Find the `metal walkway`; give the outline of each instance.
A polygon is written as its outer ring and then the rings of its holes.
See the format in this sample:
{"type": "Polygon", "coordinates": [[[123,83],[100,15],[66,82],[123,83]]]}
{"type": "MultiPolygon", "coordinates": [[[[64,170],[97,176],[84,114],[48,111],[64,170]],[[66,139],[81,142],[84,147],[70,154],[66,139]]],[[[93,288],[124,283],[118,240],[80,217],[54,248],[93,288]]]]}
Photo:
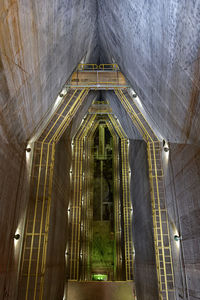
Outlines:
{"type": "MultiPolygon", "coordinates": [[[[32,169],[30,192],[30,201],[28,209],[21,263],[21,267],[18,300],[43,300],[44,277],[46,266],[46,254],[48,241],[49,221],[51,202],[51,196],[55,150],[55,145],[59,140],[82,104],[90,89],[110,89],[114,90],[121,103],[131,118],[134,124],[143,137],[147,144],[149,167],[149,176],[151,187],[152,209],[154,232],[154,241],[156,253],[156,261],[160,299],[165,300],[174,300],[174,283],[171,252],[167,211],[165,201],[164,183],[162,167],[161,146],[159,141],[130,95],[127,90],[128,85],[123,75],[119,70],[118,65],[101,65],[101,67],[94,65],[80,65],[65,87],[70,87],[62,102],[55,112],[41,135],[34,144],[34,151],[32,169]]],[[[130,249],[126,251],[127,258],[126,267],[127,280],[131,278],[132,261],[130,256],[131,242],[132,244],[130,233],[126,236],[127,247],[130,249]]],[[[130,223],[129,213],[130,207],[128,200],[128,192],[127,178],[123,175],[125,207],[124,214],[126,220],[130,223]]],[[[121,147],[125,154],[128,150],[127,140],[121,137],[122,142],[121,147]]],[[[128,163],[124,155],[124,172],[128,172],[128,163]]],[[[79,229],[73,228],[73,235],[79,236],[79,229]]],[[[77,172],[78,177],[81,169],[81,164],[76,166],[77,172]]],[[[73,278],[77,278],[77,270],[75,267],[73,278]]],[[[75,146],[81,149],[80,142],[75,146]]],[[[73,259],[77,260],[77,254],[75,253],[73,259]]],[[[72,213],[74,213],[75,208],[72,207],[72,213]]],[[[112,127],[117,131],[116,126],[112,127]]],[[[78,199],[78,206],[81,199],[78,199]]],[[[118,132],[119,137],[122,133],[118,132]]]]}
{"type": "Polygon", "coordinates": [[[49,222],[51,202],[52,183],[55,152],[55,144],[58,142],[64,131],[69,124],[84,100],[88,93],[88,90],[84,89],[82,90],[69,90],[63,101],[49,122],[46,128],[35,144],[34,148],[30,192],[30,200],[27,215],[22,258],[21,263],[21,270],[19,286],[19,292],[18,299],[34,300],[43,299],[44,276],[46,265],[46,256],[48,240],[49,222]]]}
{"type": "Polygon", "coordinates": [[[149,176],[151,188],[152,211],[154,230],[154,241],[156,256],[157,271],[159,294],[160,299],[165,300],[175,300],[174,289],[174,281],[172,261],[170,240],[169,231],[168,218],[165,200],[165,194],[163,172],[162,165],[161,148],[161,144],[153,131],[128,92],[121,90],[114,90],[117,96],[133,121],[133,123],[137,128],[143,137],[147,144],[149,171],[149,176]]]}

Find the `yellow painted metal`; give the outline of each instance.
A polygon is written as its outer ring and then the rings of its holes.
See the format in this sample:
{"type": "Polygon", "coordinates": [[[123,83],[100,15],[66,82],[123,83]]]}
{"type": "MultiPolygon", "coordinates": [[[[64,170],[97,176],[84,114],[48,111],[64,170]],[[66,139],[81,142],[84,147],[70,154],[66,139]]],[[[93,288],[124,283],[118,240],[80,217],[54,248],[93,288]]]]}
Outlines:
{"type": "Polygon", "coordinates": [[[100,64],[99,67],[99,69],[104,71],[105,70],[110,70],[115,71],[119,70],[119,66],[116,64],[100,64]]]}
{"type": "Polygon", "coordinates": [[[77,70],[79,71],[83,71],[100,70],[110,70],[114,71],[119,70],[119,68],[117,64],[100,64],[99,66],[96,64],[79,64],[77,70]]]}
{"type": "Polygon", "coordinates": [[[114,275],[115,281],[118,280],[122,280],[122,261],[121,259],[122,255],[121,244],[122,246],[121,235],[121,218],[120,197],[120,184],[119,157],[119,152],[118,148],[119,140],[114,129],[113,128],[112,124],[106,120],[106,124],[112,136],[113,140],[113,163],[114,195],[114,215],[115,235],[115,240],[116,246],[115,244],[116,252],[116,263],[115,261],[116,267],[115,265],[116,270],[114,275]]]}
{"type": "Polygon", "coordinates": [[[24,297],[22,298],[28,300],[31,296],[31,299],[43,300],[44,277],[46,262],[46,255],[48,239],[49,222],[51,202],[52,186],[53,173],[55,149],[55,143],[58,141],[66,127],[73,117],[87,95],[88,90],[84,90],[71,92],[71,96],[68,101],[66,101],[68,94],[65,98],[62,103],[58,108],[54,118],[49,121],[47,128],[35,144],[35,158],[32,170],[32,184],[35,192],[35,200],[31,203],[28,211],[26,228],[25,233],[25,239],[21,267],[21,277],[26,281],[26,288],[24,297]],[[32,288],[30,290],[30,282],[32,288]],[[64,113],[65,116],[63,120],[64,113]]]}
{"type": "Polygon", "coordinates": [[[80,88],[88,87],[91,89],[107,89],[122,88],[126,88],[129,86],[128,85],[125,78],[121,72],[117,69],[113,70],[105,69],[105,67],[104,66],[104,70],[90,70],[89,72],[85,70],[79,71],[78,70],[72,74],[72,76],[70,82],[70,87],[73,88],[80,88]]]}
{"type": "Polygon", "coordinates": [[[163,175],[160,142],[144,117],[138,107],[129,94],[121,90],[115,90],[116,94],[125,108],[132,120],[144,139],[147,143],[149,170],[149,176],[151,188],[152,210],[154,230],[154,242],[156,255],[157,275],[158,279],[159,295],[160,299],[170,300],[175,298],[174,289],[174,278],[172,264],[171,247],[170,243],[168,219],[165,203],[164,184],[163,175]]]}
{"type": "MultiPolygon", "coordinates": [[[[78,215],[72,213],[72,234],[70,250],[70,254],[71,260],[69,258],[70,269],[69,276],[70,280],[76,280],[80,279],[80,275],[76,269],[78,270],[78,267],[80,260],[79,254],[80,250],[78,246],[81,240],[82,258],[82,271],[89,280],[91,275],[89,273],[90,267],[89,265],[86,273],[86,262],[88,258],[86,258],[90,250],[90,243],[92,236],[92,230],[90,222],[88,224],[84,219],[84,213],[82,213],[81,218],[77,220],[78,215]],[[80,235],[75,234],[76,230],[80,230],[80,221],[84,229],[89,234],[84,238],[89,238],[88,242],[83,240],[86,233],[82,232],[82,236],[80,239],[80,235]],[[88,252],[87,255],[84,250],[85,246],[88,252]],[[74,253],[77,253],[76,257],[74,257],[74,253]]],[[[83,123],[77,133],[75,138],[73,140],[74,159],[73,160],[73,176],[77,179],[73,186],[73,190],[77,191],[81,191],[84,196],[84,200],[86,201],[87,209],[91,209],[91,197],[87,195],[87,184],[91,185],[90,178],[89,180],[87,175],[82,184],[83,188],[85,183],[86,190],[83,190],[80,186],[80,182],[79,178],[82,178],[82,175],[80,167],[78,167],[79,171],[76,172],[77,165],[77,161],[81,161],[81,157],[79,157],[83,155],[81,149],[76,146],[82,142],[82,146],[89,150],[90,155],[91,157],[91,147],[92,137],[99,123],[99,120],[93,120],[96,118],[96,114],[88,116],[83,123]],[[88,124],[88,119],[90,121],[88,124]],[[88,137],[85,139],[86,135],[88,137]],[[86,141],[83,143],[84,139],[86,141]]],[[[115,226],[116,234],[118,238],[117,257],[117,269],[119,272],[119,278],[121,279],[122,262],[120,258],[121,256],[121,232],[120,227],[121,221],[121,217],[119,213],[120,207],[120,202],[119,193],[116,193],[117,197],[116,196],[114,200],[115,204],[115,226]]],[[[75,205],[77,209],[81,210],[82,205],[79,199],[77,204],[75,192],[71,202],[70,208],[73,212],[73,208],[75,205]]],[[[119,169],[117,166],[115,170],[114,181],[115,189],[119,188],[119,169]]],[[[108,127],[114,139],[117,140],[116,134],[111,124],[105,119],[106,124],[108,127]]],[[[115,166],[119,164],[118,157],[115,157],[115,166]]],[[[115,141],[115,146],[117,151],[117,142],[115,141]]],[[[90,216],[88,217],[92,217],[92,211],[90,216]]],[[[86,156],[87,158],[87,151],[86,156]]]]}
{"type": "MultiPolygon", "coordinates": [[[[86,244],[87,246],[87,258],[86,262],[87,266],[87,277],[90,281],[91,279],[91,261],[90,261],[92,245],[93,229],[92,225],[93,221],[93,189],[92,185],[93,179],[93,166],[94,162],[93,151],[94,142],[92,137],[93,137],[95,131],[98,125],[98,124],[94,119],[87,134],[87,137],[85,137],[85,141],[86,157],[87,164],[86,168],[87,168],[86,172],[87,172],[86,178],[87,186],[86,190],[87,212],[87,217],[88,215],[86,228],[88,233],[87,238],[86,244]]],[[[96,119],[96,114],[95,117],[96,119]]]]}
{"type": "Polygon", "coordinates": [[[79,64],[77,69],[78,71],[82,71],[83,69],[83,71],[88,70],[97,70],[99,68],[97,64],[79,64]]]}
{"type": "MultiPolygon", "coordinates": [[[[88,254],[87,261],[87,277],[90,281],[91,279],[91,251],[92,247],[93,227],[92,225],[93,221],[93,196],[94,196],[92,184],[94,176],[94,169],[93,171],[94,162],[93,149],[94,143],[93,136],[96,129],[97,129],[98,123],[94,120],[88,132],[87,137],[86,139],[85,137],[85,143],[86,153],[89,153],[86,156],[87,164],[87,168],[88,166],[87,173],[89,170],[89,176],[87,176],[87,189],[86,191],[88,196],[87,199],[87,207],[88,211],[87,214],[88,218],[87,227],[88,234],[87,239],[87,252],[88,250],[87,256],[88,254]]],[[[95,115],[95,119],[96,117],[98,115],[95,115]]]]}
{"type": "Polygon", "coordinates": [[[119,122],[111,115],[109,115],[109,117],[113,126],[120,138],[121,142],[121,148],[122,170],[122,175],[123,197],[123,209],[124,225],[125,259],[126,280],[132,280],[133,278],[133,252],[132,229],[132,222],[131,209],[132,207],[130,199],[130,189],[129,174],[128,151],[129,147],[128,146],[128,139],[119,122]]]}
{"type": "MultiPolygon", "coordinates": [[[[78,66],[78,73],[82,74],[82,79],[88,79],[84,86],[88,86],[85,90],[81,85],[83,82],[77,85],[80,90],[76,90],[76,84],[71,83],[71,87],[75,89],[68,101],[63,105],[67,95],[48,124],[42,135],[35,144],[35,150],[32,177],[32,181],[35,185],[34,194],[35,199],[34,206],[29,208],[29,213],[26,226],[24,245],[21,267],[21,273],[26,279],[26,294],[25,299],[29,300],[29,291],[30,281],[34,288],[32,299],[37,299],[42,300],[43,296],[43,289],[46,260],[46,251],[48,239],[49,217],[50,212],[52,181],[53,173],[55,144],[59,140],[70,121],[75,114],[85,98],[90,88],[98,87],[97,85],[104,89],[113,88],[132,120],[144,139],[147,143],[149,166],[149,172],[152,195],[152,204],[154,231],[154,241],[156,253],[156,259],[160,299],[171,300],[170,295],[174,296],[174,281],[172,265],[171,250],[167,212],[165,205],[164,187],[162,165],[162,160],[160,154],[160,144],[155,134],[148,124],[138,107],[124,89],[128,86],[122,74],[122,81],[104,80],[96,76],[99,69],[99,74],[107,73],[112,74],[112,72],[121,76],[117,64],[107,65],[83,65],[78,66]],[[87,78],[84,72],[90,70],[87,74],[94,72],[94,76],[93,80],[87,78]],[[115,88],[121,85],[120,89],[115,88]],[[71,108],[66,112],[67,107],[71,108]],[[40,290],[38,295],[38,285],[40,290]]],[[[124,165],[122,169],[122,176],[125,194],[123,194],[125,206],[124,217],[129,219],[129,212],[130,204],[128,201],[128,181],[125,175],[128,171],[128,159],[126,156],[128,149],[127,140],[122,137],[122,133],[119,129],[117,124],[111,121],[113,127],[121,138],[121,148],[124,154],[122,158],[124,165]]],[[[126,277],[130,278],[130,259],[126,256],[126,277]]],[[[130,246],[132,242],[127,235],[128,247],[128,253],[130,253],[130,246]]],[[[75,238],[80,239],[80,228],[76,233],[75,238]]],[[[80,143],[76,145],[81,153],[82,151],[82,146],[80,143]]],[[[76,166],[76,170],[81,170],[81,162],[76,166]]],[[[72,79],[79,79],[74,72],[72,79]]]]}
{"type": "Polygon", "coordinates": [[[93,115],[85,121],[80,128],[77,133],[73,140],[73,163],[72,170],[73,192],[73,198],[71,199],[70,210],[72,210],[71,222],[72,230],[70,245],[70,251],[69,264],[70,262],[69,278],[72,280],[79,280],[79,271],[80,249],[80,241],[81,219],[82,201],[83,175],[83,167],[82,165],[83,161],[83,157],[84,139],[88,131],[91,127],[91,125],[95,118],[95,115],[93,115]]]}

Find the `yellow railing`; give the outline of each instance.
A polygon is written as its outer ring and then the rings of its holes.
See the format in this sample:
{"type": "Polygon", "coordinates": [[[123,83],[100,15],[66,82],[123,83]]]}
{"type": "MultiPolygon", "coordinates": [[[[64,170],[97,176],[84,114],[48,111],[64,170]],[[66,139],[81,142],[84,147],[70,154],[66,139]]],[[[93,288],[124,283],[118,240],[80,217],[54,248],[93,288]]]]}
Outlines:
{"type": "Polygon", "coordinates": [[[79,64],[77,70],[78,71],[88,71],[101,70],[105,71],[110,70],[115,71],[119,70],[119,66],[116,64],[100,64],[99,66],[96,64],[79,64]]]}
{"type": "Polygon", "coordinates": [[[80,71],[97,70],[98,70],[98,65],[96,64],[79,64],[77,70],[80,71]]]}
{"type": "Polygon", "coordinates": [[[128,155],[129,152],[128,139],[124,131],[121,126],[117,121],[112,115],[109,115],[109,118],[121,141],[121,150],[122,172],[122,185],[123,191],[122,195],[123,199],[123,206],[124,234],[125,256],[125,270],[126,280],[133,280],[133,251],[132,230],[132,226],[131,221],[132,223],[131,209],[132,205],[131,204],[130,194],[129,169],[128,155]]]}
{"type": "MultiPolygon", "coordinates": [[[[79,268],[80,258],[82,262],[86,260],[86,250],[84,243],[88,241],[84,241],[84,233],[81,234],[81,222],[82,224],[82,228],[86,229],[86,223],[84,219],[83,210],[83,204],[87,204],[82,202],[82,197],[84,193],[85,181],[83,178],[83,163],[84,143],[84,139],[92,125],[93,122],[96,116],[94,115],[88,117],[84,123],[79,129],[76,135],[73,140],[74,147],[73,152],[72,180],[72,184],[73,196],[71,200],[70,206],[71,222],[71,235],[69,257],[69,280],[79,280],[79,268]],[[81,258],[80,256],[80,248],[82,248],[81,258]],[[82,239],[82,245],[79,244],[82,239]]],[[[87,266],[83,266],[82,265],[83,269],[87,266]]],[[[83,198],[87,200],[86,196],[83,198]]]]}
{"type": "Polygon", "coordinates": [[[167,215],[167,211],[165,201],[165,194],[163,173],[162,166],[162,159],[160,143],[158,139],[136,104],[128,93],[121,90],[116,89],[115,92],[135,125],[143,137],[147,144],[147,148],[149,168],[149,175],[151,190],[152,212],[154,231],[154,241],[158,282],[159,296],[159,300],[171,300],[175,298],[174,287],[174,279],[172,261],[171,248],[169,232],[169,227],[167,215]]]}
{"type": "Polygon", "coordinates": [[[81,91],[70,91],[63,102],[61,103],[53,117],[49,121],[46,128],[36,142],[34,152],[34,160],[32,168],[32,185],[30,203],[27,214],[27,219],[25,231],[23,251],[21,265],[21,270],[19,295],[19,299],[27,300],[30,299],[36,300],[38,299],[43,300],[43,294],[46,266],[47,253],[48,235],[50,223],[51,196],[52,192],[55,149],[56,144],[71,121],[87,95],[89,89],[84,89],[81,91]]]}
{"type": "Polygon", "coordinates": [[[99,70],[104,70],[102,71],[106,70],[110,70],[115,71],[119,70],[119,66],[116,64],[100,64],[99,66],[99,70]]]}

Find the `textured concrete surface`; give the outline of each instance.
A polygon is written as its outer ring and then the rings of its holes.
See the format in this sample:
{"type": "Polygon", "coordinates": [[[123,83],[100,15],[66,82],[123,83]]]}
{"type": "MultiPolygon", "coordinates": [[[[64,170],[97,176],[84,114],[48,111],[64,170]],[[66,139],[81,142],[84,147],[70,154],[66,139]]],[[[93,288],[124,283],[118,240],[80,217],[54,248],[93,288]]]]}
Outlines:
{"type": "Polygon", "coordinates": [[[136,288],[137,300],[154,300],[158,299],[158,293],[157,280],[155,256],[153,233],[153,226],[151,206],[150,190],[148,176],[148,167],[146,145],[145,141],[134,140],[130,140],[129,157],[131,172],[131,181],[130,186],[131,198],[133,206],[133,238],[135,250],[135,272],[134,276],[136,288]]]}
{"type": "Polygon", "coordinates": [[[57,96],[63,85],[83,56],[95,62],[97,58],[97,49],[96,4],[92,1],[66,1],[62,0],[54,1],[27,1],[21,0],[15,1],[5,0],[0,7],[0,43],[1,47],[0,58],[0,75],[1,79],[0,100],[1,108],[3,116],[0,121],[1,129],[0,134],[4,140],[24,141],[31,136],[35,128],[57,96]]]}
{"type": "Polygon", "coordinates": [[[129,300],[134,300],[134,295],[133,282],[87,282],[89,283],[81,282],[69,282],[68,285],[68,290],[67,299],[74,300],[129,300]]]}
{"type": "Polygon", "coordinates": [[[199,51],[200,33],[199,29],[200,23],[199,13],[200,9],[200,1],[183,1],[179,0],[161,1],[156,0],[150,1],[138,0],[134,1],[128,0],[122,1],[112,0],[107,2],[103,1],[98,1],[98,8],[99,16],[98,20],[99,28],[99,35],[101,50],[101,61],[111,63],[113,58],[120,68],[140,97],[143,105],[156,123],[162,135],[166,138],[173,142],[194,143],[200,143],[200,138],[199,133],[200,127],[199,108],[200,110],[199,91],[199,51]]]}
{"type": "Polygon", "coordinates": [[[49,229],[49,235],[48,239],[49,241],[47,251],[47,257],[44,290],[44,299],[54,300],[55,299],[63,299],[64,291],[64,287],[66,280],[66,269],[65,254],[67,246],[68,226],[68,205],[70,198],[70,178],[71,156],[71,143],[69,137],[69,129],[63,137],[56,146],[56,151],[54,172],[53,179],[52,199],[50,220],[49,229]]]}
{"type": "Polygon", "coordinates": [[[1,143],[0,154],[0,160],[1,162],[0,171],[0,229],[2,242],[0,244],[0,299],[15,299],[17,287],[16,284],[19,264],[22,237],[18,241],[14,240],[14,236],[17,232],[22,236],[24,221],[28,184],[26,179],[27,177],[27,173],[25,157],[25,151],[19,152],[11,145],[5,143],[1,143]]]}
{"type": "Polygon", "coordinates": [[[183,145],[171,144],[169,160],[164,159],[165,164],[166,184],[166,195],[171,231],[173,256],[174,260],[175,280],[175,284],[177,288],[177,299],[187,299],[187,296],[190,300],[199,299],[200,297],[200,290],[199,286],[200,278],[200,196],[199,198],[200,192],[200,148],[192,145],[183,145]],[[173,236],[179,232],[183,239],[179,242],[174,241],[173,236]]]}
{"type": "MultiPolygon", "coordinates": [[[[200,68],[199,64],[200,20],[199,16],[200,1],[184,1],[178,0],[162,1],[126,0],[94,1],[46,0],[42,1],[20,0],[5,0],[0,3],[0,180],[1,187],[0,202],[0,228],[3,241],[0,246],[0,294],[4,298],[15,299],[17,275],[20,251],[21,240],[14,244],[12,237],[16,230],[22,231],[27,200],[27,164],[24,150],[27,139],[31,137],[35,129],[47,111],[71,73],[83,56],[89,62],[112,62],[112,58],[119,64],[122,71],[138,94],[144,107],[156,124],[161,134],[172,142],[200,144],[199,89],[200,68]]],[[[169,212],[175,273],[175,283],[177,290],[177,299],[200,299],[199,284],[199,193],[199,148],[193,145],[171,145],[171,156],[165,167],[167,190],[167,204],[169,212]],[[183,236],[178,253],[173,240],[173,230],[179,230],[183,236]]],[[[142,283],[149,294],[149,274],[152,269],[152,254],[145,253],[148,262],[135,271],[142,277],[143,282],[137,284],[140,295],[144,296],[142,283]]],[[[119,104],[112,102],[112,107],[130,137],[139,139],[129,120],[119,104]]],[[[138,191],[137,199],[146,195],[142,173],[135,176],[138,191]]],[[[72,127],[73,133],[86,110],[86,106],[72,127]]],[[[138,226],[145,229],[147,224],[138,221],[138,226]]],[[[150,232],[149,237],[145,237],[150,245],[152,236],[150,232]]],[[[143,249],[142,243],[137,245],[143,249]]],[[[141,151],[141,164],[143,156],[141,151]]]]}
{"type": "Polygon", "coordinates": [[[81,106],[78,111],[70,125],[71,129],[70,130],[70,138],[72,139],[75,135],[76,134],[78,129],[81,124],[82,120],[88,112],[88,109],[93,101],[95,101],[96,98],[97,100],[99,96],[99,92],[90,91],[88,95],[84,101],[84,105],[81,106]]]}
{"type": "Polygon", "coordinates": [[[26,194],[28,176],[25,172],[26,168],[25,143],[32,135],[34,130],[56,98],[63,85],[84,55],[87,60],[96,61],[98,52],[96,23],[96,4],[92,1],[35,1],[27,1],[21,0],[15,1],[7,0],[0,3],[0,142],[1,146],[0,153],[0,183],[1,187],[0,208],[0,228],[2,240],[0,247],[0,263],[1,267],[0,294],[3,298],[15,299],[17,286],[17,277],[21,240],[14,245],[13,235],[19,226],[22,231],[24,218],[28,198],[26,194]]]}
{"type": "Polygon", "coordinates": [[[118,119],[119,120],[122,127],[126,134],[129,139],[142,139],[142,138],[136,127],[133,124],[131,119],[128,114],[124,108],[121,104],[118,98],[113,91],[104,91],[102,95],[105,100],[107,100],[112,108],[112,111],[118,119]]]}

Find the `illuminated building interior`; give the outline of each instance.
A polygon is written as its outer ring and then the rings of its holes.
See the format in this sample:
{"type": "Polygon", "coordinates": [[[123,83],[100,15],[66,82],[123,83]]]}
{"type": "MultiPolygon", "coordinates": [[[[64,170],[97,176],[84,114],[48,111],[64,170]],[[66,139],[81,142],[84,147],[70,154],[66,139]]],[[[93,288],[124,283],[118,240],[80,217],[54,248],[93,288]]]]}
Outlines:
{"type": "Polygon", "coordinates": [[[200,117],[199,84],[200,80],[199,47],[200,5],[198,0],[193,1],[91,0],[50,0],[46,1],[16,0],[4,0],[0,6],[0,226],[1,233],[0,254],[0,299],[5,300],[200,300],[199,280],[200,276],[199,260],[200,238],[200,187],[199,183],[200,165],[200,117]]]}

